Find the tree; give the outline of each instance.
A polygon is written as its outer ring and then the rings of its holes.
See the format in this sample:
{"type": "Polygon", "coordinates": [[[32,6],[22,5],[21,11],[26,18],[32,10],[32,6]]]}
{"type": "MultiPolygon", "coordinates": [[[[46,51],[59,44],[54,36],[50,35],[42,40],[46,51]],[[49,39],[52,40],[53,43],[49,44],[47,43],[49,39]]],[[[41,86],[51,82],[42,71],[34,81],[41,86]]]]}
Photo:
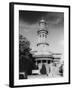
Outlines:
{"type": "Polygon", "coordinates": [[[45,65],[43,63],[42,68],[40,71],[41,74],[47,74],[45,65]]]}
{"type": "Polygon", "coordinates": [[[63,75],[63,64],[61,64],[61,66],[59,68],[59,72],[62,77],[63,75]]]}
{"type": "Polygon", "coordinates": [[[21,36],[23,35],[19,35],[19,51],[21,55],[22,53],[25,54],[25,53],[30,51],[30,42],[26,39],[28,38],[21,36]]]}
{"type": "Polygon", "coordinates": [[[21,72],[25,72],[27,74],[31,74],[32,73],[32,69],[36,68],[35,67],[35,65],[33,61],[34,61],[34,58],[33,58],[31,53],[30,52],[31,48],[30,50],[30,42],[26,39],[28,38],[21,36],[23,35],[19,35],[19,69],[20,67],[19,71],[21,72]]]}

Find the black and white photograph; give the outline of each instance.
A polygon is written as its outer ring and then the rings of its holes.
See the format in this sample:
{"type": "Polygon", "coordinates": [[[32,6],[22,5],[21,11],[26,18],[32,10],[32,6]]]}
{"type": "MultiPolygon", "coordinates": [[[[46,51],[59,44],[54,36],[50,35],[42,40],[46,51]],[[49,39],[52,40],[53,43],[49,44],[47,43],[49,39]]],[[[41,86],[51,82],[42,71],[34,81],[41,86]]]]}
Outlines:
{"type": "Polygon", "coordinates": [[[45,12],[29,11],[19,11],[19,79],[23,79],[27,78],[25,79],[32,78],[43,78],[47,77],[50,78],[55,77],[53,78],[59,77],[63,77],[64,67],[63,69],[64,65],[64,57],[63,59],[64,51],[64,13],[60,12],[45,12]]]}
{"type": "Polygon", "coordinates": [[[14,27],[10,30],[14,29],[14,51],[13,49],[14,55],[11,56],[14,56],[13,63],[11,60],[10,66],[12,62],[12,64],[11,68],[12,72],[10,72],[10,74],[13,73],[11,76],[13,82],[12,86],[18,86],[35,85],[42,85],[47,84],[45,85],[57,84],[61,84],[65,83],[68,84],[69,82],[70,74],[69,76],[70,70],[69,72],[70,66],[69,68],[70,63],[69,56],[69,33],[70,35],[69,30],[70,30],[69,25],[70,21],[69,20],[69,6],[60,6],[40,5],[42,4],[34,5],[21,4],[15,3],[17,4],[11,4],[14,5],[13,10],[11,13],[14,17],[12,16],[14,21],[10,22],[14,25],[10,25],[14,27]],[[12,14],[13,13],[15,14],[12,14]]]}

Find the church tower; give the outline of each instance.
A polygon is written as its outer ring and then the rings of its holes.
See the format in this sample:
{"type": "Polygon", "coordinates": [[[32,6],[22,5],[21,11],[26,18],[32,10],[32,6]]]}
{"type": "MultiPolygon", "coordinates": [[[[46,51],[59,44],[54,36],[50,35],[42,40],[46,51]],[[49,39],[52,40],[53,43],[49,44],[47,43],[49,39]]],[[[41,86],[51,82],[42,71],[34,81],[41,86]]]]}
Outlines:
{"type": "Polygon", "coordinates": [[[39,52],[37,53],[40,54],[47,54],[45,53],[49,54],[48,53],[47,49],[49,45],[47,42],[48,31],[47,28],[47,23],[45,19],[43,17],[39,22],[39,30],[37,32],[38,40],[37,47],[39,52]]]}

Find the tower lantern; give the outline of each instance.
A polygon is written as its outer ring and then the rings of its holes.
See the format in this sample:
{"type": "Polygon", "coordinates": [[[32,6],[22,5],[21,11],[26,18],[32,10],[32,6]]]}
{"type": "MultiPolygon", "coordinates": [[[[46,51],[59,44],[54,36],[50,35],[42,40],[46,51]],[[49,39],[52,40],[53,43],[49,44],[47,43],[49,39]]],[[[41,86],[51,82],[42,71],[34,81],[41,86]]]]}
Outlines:
{"type": "Polygon", "coordinates": [[[39,23],[40,27],[40,31],[41,29],[44,30],[42,29],[46,30],[46,24],[47,24],[44,18],[42,18],[39,23]]]}

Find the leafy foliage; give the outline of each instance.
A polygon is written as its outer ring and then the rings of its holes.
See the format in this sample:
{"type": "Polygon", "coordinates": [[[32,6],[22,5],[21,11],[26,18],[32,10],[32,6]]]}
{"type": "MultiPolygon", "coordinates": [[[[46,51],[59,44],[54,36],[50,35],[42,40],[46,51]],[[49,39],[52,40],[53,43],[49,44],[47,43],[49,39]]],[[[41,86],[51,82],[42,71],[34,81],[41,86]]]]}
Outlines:
{"type": "Polygon", "coordinates": [[[45,65],[43,63],[42,68],[40,71],[41,74],[47,74],[45,65]]]}
{"type": "Polygon", "coordinates": [[[31,74],[32,73],[32,69],[34,69],[35,68],[34,59],[32,56],[32,54],[30,52],[31,48],[30,50],[30,43],[27,39],[27,38],[22,36],[21,34],[19,37],[19,71],[21,72],[25,72],[27,74],[31,74]]]}
{"type": "Polygon", "coordinates": [[[59,68],[59,72],[62,77],[63,75],[63,63],[59,68]]]}

